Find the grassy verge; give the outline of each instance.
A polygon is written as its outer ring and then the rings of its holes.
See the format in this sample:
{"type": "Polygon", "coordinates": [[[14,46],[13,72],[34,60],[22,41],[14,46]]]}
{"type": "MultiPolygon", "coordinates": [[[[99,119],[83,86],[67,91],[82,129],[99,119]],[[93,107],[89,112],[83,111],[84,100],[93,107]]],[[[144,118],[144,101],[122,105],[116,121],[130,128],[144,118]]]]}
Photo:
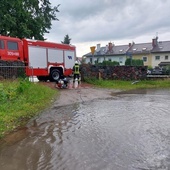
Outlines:
{"type": "Polygon", "coordinates": [[[146,80],[140,81],[134,82],[136,81],[128,81],[112,80],[106,80],[90,79],[85,79],[86,82],[97,86],[100,87],[109,88],[125,90],[139,89],[154,88],[170,88],[170,80],[146,80]]]}
{"type": "Polygon", "coordinates": [[[38,114],[40,110],[41,110],[47,107],[52,102],[52,98],[56,96],[57,95],[57,91],[43,85],[39,84],[32,83],[27,80],[19,80],[17,81],[0,81],[0,138],[2,138],[7,133],[12,131],[18,127],[23,125],[27,123],[28,120],[38,114]]]}

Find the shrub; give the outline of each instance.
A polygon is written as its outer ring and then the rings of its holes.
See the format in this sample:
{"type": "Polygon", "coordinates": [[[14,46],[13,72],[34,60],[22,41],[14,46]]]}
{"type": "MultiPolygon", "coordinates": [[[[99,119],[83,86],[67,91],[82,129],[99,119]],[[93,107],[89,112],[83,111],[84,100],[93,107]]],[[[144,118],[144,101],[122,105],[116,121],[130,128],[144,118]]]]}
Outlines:
{"type": "Polygon", "coordinates": [[[101,63],[95,63],[95,65],[102,66],[118,66],[119,64],[119,62],[115,61],[107,61],[105,60],[101,63]]]}
{"type": "Polygon", "coordinates": [[[26,78],[25,80],[23,79],[20,80],[15,82],[6,82],[0,83],[0,103],[4,103],[12,101],[14,101],[18,96],[19,95],[21,94],[30,87],[30,83],[32,82],[29,82],[26,78]]]}
{"type": "Polygon", "coordinates": [[[125,65],[128,66],[144,66],[143,60],[137,59],[133,59],[127,58],[125,62],[125,65]]]}

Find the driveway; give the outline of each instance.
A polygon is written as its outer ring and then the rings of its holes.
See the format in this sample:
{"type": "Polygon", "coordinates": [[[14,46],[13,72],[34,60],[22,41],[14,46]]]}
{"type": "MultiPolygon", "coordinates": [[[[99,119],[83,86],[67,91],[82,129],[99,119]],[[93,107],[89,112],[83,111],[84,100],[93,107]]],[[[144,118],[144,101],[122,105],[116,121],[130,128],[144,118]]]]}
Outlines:
{"type": "Polygon", "coordinates": [[[58,89],[60,94],[58,98],[55,102],[54,105],[57,106],[61,106],[73,104],[79,102],[89,101],[92,100],[102,98],[108,98],[112,96],[114,94],[112,93],[120,92],[120,90],[110,89],[108,89],[98,88],[90,84],[89,84],[82,82],[81,83],[79,87],[75,89],[75,88],[71,87],[73,86],[72,83],[71,83],[67,89],[62,89],[56,88],[54,83],[50,82],[43,82],[43,84],[48,86],[52,88],[58,89]]]}

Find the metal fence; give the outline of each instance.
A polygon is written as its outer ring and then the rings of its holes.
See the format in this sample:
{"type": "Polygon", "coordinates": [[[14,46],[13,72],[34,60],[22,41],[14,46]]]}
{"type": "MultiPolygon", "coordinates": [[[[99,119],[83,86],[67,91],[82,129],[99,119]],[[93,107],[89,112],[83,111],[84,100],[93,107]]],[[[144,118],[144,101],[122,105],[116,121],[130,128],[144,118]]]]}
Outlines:
{"type": "Polygon", "coordinates": [[[7,79],[14,80],[20,78],[24,78],[28,77],[26,74],[26,70],[29,69],[30,69],[32,73],[30,77],[29,75],[29,79],[30,81],[34,81],[33,70],[33,68],[32,67],[24,66],[0,66],[0,80],[7,79]]]}

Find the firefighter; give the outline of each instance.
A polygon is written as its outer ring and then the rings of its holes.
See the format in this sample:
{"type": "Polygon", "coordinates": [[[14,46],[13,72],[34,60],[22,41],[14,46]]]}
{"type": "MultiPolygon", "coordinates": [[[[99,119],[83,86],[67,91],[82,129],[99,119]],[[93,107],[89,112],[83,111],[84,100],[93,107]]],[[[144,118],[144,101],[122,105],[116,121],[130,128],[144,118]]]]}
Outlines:
{"type": "Polygon", "coordinates": [[[77,60],[76,62],[75,60],[75,65],[73,67],[73,87],[77,78],[78,83],[78,87],[80,83],[80,67],[77,60]]]}

